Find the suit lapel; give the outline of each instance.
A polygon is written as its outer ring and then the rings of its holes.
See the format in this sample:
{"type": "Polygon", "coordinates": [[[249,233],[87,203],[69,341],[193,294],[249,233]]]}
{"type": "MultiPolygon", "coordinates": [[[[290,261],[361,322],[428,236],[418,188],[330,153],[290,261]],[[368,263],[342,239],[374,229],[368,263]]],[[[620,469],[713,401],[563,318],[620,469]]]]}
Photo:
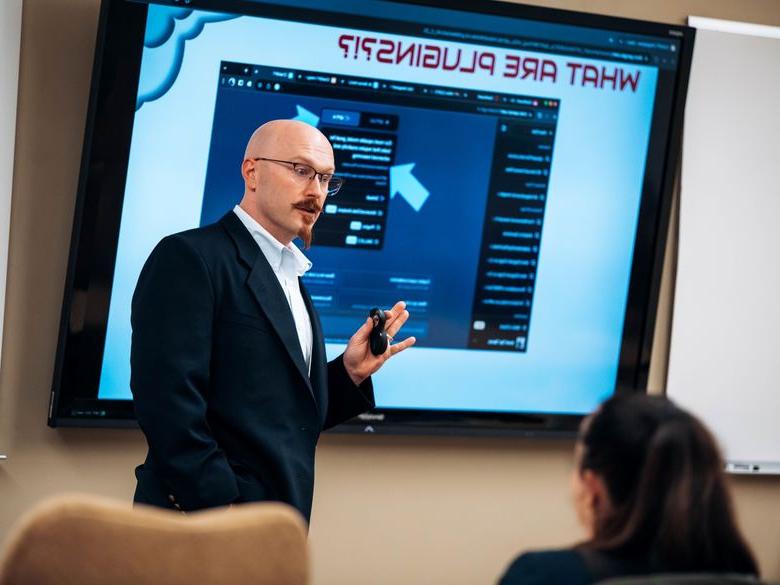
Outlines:
{"type": "Polygon", "coordinates": [[[324,341],[324,335],[319,318],[310,296],[302,281],[299,278],[299,284],[301,292],[312,326],[313,337],[311,379],[313,390],[318,403],[321,407],[323,412],[327,411],[327,378],[326,365],[327,361],[326,357],[324,341]]]}
{"type": "Polygon", "coordinates": [[[248,231],[232,210],[220,222],[235,241],[239,252],[239,257],[251,268],[246,283],[251,293],[277,333],[297,370],[306,384],[312,397],[316,400],[301,349],[292,312],[279,282],[266,258],[248,231]]]}
{"type": "Polygon", "coordinates": [[[251,292],[278,334],[297,369],[311,390],[309,377],[303,356],[293,316],[285,295],[273,271],[262,253],[260,252],[246,282],[251,292]]]}

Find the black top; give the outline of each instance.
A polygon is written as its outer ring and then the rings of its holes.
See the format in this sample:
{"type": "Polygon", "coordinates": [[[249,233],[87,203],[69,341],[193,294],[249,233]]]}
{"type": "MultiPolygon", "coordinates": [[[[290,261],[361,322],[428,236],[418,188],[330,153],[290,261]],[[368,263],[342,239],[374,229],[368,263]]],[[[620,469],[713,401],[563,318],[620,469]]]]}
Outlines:
{"type": "Polygon", "coordinates": [[[659,568],[652,565],[648,559],[632,559],[620,558],[609,554],[581,548],[524,553],[516,558],[509,567],[500,581],[499,585],[588,585],[612,577],[634,575],[641,575],[659,572],[659,568]]]}

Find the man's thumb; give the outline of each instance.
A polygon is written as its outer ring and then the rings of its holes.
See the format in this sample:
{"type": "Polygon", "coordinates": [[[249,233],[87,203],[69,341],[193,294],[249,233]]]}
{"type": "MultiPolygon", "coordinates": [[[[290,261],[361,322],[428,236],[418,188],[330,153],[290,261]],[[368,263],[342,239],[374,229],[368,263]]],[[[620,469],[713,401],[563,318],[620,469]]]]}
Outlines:
{"type": "Polygon", "coordinates": [[[369,316],[361,327],[357,330],[352,339],[357,343],[362,343],[368,340],[370,334],[373,327],[373,321],[369,316]]]}

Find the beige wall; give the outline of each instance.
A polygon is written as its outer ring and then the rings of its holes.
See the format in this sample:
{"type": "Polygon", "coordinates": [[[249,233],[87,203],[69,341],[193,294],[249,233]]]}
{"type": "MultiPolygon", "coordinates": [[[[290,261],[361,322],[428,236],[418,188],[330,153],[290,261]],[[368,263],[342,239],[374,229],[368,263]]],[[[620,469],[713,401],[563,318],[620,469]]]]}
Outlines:
{"type": "MultiPolygon", "coordinates": [[[[0,377],[0,451],[9,453],[9,460],[0,464],[0,540],[20,513],[42,497],[64,490],[83,490],[129,500],[134,485],[131,470],[145,452],[140,432],[124,430],[49,429],[45,424],[68,249],[98,11],[98,0],[25,0],[4,349],[0,377]]],[[[327,436],[319,449],[317,490],[311,537],[316,585],[359,583],[448,585],[492,583],[512,554],[525,548],[566,545],[580,537],[568,501],[569,442],[517,440],[327,436]]],[[[537,4],[680,23],[688,13],[780,25],[780,3],[776,0],[660,0],[650,1],[590,0],[546,1],[537,4]]],[[[780,580],[780,478],[734,478],[739,517],[767,576],[780,580]]],[[[671,263],[667,262],[651,380],[654,390],[662,389],[666,367],[672,278],[671,263]]]]}

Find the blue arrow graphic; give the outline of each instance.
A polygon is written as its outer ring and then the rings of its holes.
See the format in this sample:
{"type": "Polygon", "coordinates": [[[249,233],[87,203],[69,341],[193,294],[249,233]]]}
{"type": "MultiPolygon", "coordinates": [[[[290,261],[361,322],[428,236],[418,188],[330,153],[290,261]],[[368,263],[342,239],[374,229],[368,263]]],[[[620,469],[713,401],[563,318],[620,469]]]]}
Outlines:
{"type": "Polygon", "coordinates": [[[308,124],[314,127],[317,127],[319,122],[319,117],[305,108],[299,105],[296,105],[297,115],[291,119],[300,121],[308,124]]]}
{"type": "Polygon", "coordinates": [[[415,163],[401,165],[396,165],[390,168],[390,193],[391,199],[397,193],[401,195],[411,206],[418,213],[429,196],[429,192],[418,180],[412,173],[415,163]]]}

